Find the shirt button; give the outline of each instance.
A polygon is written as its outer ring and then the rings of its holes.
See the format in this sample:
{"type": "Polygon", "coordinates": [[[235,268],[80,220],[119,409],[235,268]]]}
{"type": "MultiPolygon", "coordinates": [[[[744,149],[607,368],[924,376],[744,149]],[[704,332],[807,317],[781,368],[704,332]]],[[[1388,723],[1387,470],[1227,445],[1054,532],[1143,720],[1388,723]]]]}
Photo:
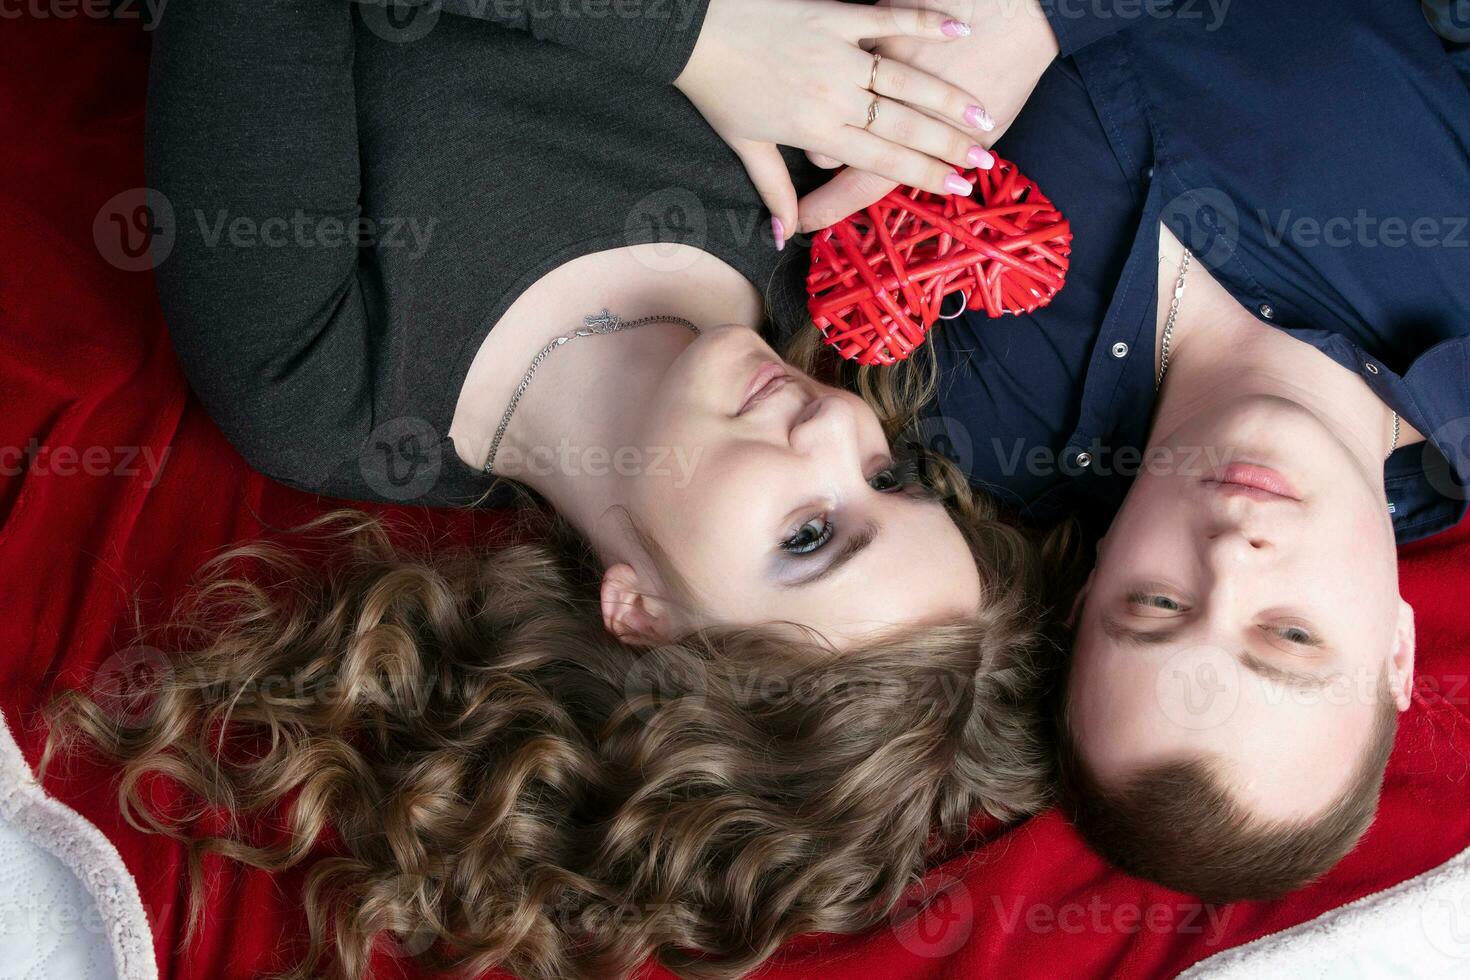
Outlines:
{"type": "Polygon", "coordinates": [[[1260,316],[1268,320],[1273,318],[1275,313],[1274,308],[1270,303],[1262,303],[1258,309],[1260,316]]]}
{"type": "Polygon", "coordinates": [[[1371,362],[1367,362],[1365,365],[1365,369],[1371,374],[1375,375],[1379,374],[1379,370],[1377,366],[1371,362]]]}
{"type": "Polygon", "coordinates": [[[1145,173],[1145,179],[1152,179],[1154,172],[1154,167],[1150,165],[1147,169],[1145,173]]]}
{"type": "Polygon", "coordinates": [[[1112,346],[1111,351],[1112,355],[1116,358],[1123,358],[1129,353],[1129,346],[1123,342],[1117,342],[1112,346]]]}
{"type": "Polygon", "coordinates": [[[1074,460],[1079,467],[1087,467],[1092,462],[1092,455],[1088,452],[1084,451],[1078,453],[1074,460]]]}

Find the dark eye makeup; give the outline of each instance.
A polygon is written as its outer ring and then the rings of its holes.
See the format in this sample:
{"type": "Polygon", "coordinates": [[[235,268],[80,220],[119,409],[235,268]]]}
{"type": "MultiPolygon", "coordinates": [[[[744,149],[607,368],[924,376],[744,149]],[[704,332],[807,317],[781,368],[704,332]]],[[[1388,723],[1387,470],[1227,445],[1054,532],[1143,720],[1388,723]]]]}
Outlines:
{"type": "MultiPolygon", "coordinates": [[[[789,554],[806,556],[815,553],[831,541],[836,532],[836,523],[824,512],[805,521],[791,534],[783,538],[780,543],[781,549],[789,554]]],[[[900,493],[923,487],[920,477],[918,462],[915,458],[910,457],[900,460],[892,460],[868,482],[879,493],[900,493]]]]}

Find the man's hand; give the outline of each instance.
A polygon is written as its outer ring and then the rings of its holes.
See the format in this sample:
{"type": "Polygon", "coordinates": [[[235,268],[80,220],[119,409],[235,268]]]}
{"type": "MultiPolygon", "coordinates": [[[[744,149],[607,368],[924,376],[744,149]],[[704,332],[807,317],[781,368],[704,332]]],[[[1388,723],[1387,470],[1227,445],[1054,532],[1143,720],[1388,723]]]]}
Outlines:
{"type": "MultiPolygon", "coordinates": [[[[878,6],[922,6],[971,23],[971,35],[941,44],[910,38],[884,38],[876,45],[877,52],[931,73],[966,89],[973,101],[986,107],[995,123],[994,129],[977,134],[982,145],[990,147],[1012,125],[1046,68],[1058,54],[1058,44],[1038,0],[879,0],[878,6]]],[[[898,183],[886,175],[850,166],[799,201],[799,231],[812,232],[828,226],[884,197],[898,183]]],[[[843,163],[831,156],[808,151],[808,157],[819,166],[836,167],[843,163]]]]}

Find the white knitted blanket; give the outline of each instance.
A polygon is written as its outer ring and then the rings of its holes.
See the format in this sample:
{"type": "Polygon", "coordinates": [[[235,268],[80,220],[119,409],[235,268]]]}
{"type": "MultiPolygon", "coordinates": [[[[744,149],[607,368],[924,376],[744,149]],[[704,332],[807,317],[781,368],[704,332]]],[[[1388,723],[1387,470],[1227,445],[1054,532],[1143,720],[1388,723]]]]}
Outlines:
{"type": "Polygon", "coordinates": [[[1400,980],[1404,978],[1470,978],[1470,852],[1469,848],[1447,862],[1415,878],[1327,912],[1313,920],[1221,952],[1195,965],[1180,976],[1191,980],[1335,980],[1349,976],[1358,980],[1400,980]]]}
{"type": "Polygon", "coordinates": [[[43,791],[0,714],[0,980],[158,980],[151,930],[135,882],[114,847],[90,822],[43,791]]]}

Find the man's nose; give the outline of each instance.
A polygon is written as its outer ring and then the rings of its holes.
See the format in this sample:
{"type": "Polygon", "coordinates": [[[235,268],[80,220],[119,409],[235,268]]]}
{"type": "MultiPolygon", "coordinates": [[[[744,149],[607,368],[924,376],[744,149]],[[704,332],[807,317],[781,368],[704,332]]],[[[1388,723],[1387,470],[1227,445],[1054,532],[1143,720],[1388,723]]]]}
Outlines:
{"type": "Polygon", "coordinates": [[[1274,557],[1274,547],[1271,538],[1260,529],[1230,525],[1216,527],[1206,532],[1203,543],[1207,559],[1211,565],[1218,568],[1261,563],[1274,557]]]}

